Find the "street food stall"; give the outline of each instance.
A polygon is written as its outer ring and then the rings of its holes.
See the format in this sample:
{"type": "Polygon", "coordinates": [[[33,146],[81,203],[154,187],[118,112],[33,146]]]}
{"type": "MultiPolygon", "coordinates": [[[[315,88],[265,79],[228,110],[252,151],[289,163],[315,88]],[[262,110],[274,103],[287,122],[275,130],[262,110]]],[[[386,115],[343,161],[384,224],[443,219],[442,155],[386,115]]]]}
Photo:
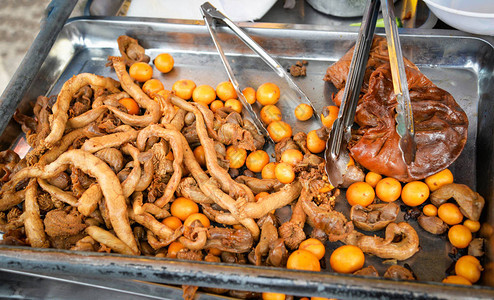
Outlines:
{"type": "Polygon", "coordinates": [[[1,296],[68,298],[86,297],[219,299],[398,298],[448,299],[494,298],[494,213],[493,84],[494,40],[487,30],[477,34],[457,30],[436,18],[424,1],[382,1],[391,8],[381,12],[378,0],[365,1],[360,14],[334,16],[323,1],[276,1],[259,14],[230,21],[228,1],[219,1],[225,13],[201,2],[196,8],[205,18],[174,18],[155,9],[143,17],[143,7],[133,8],[138,1],[88,1],[86,15],[67,19],[77,1],[52,0],[38,36],[1,97],[0,110],[2,180],[0,194],[2,244],[0,248],[0,276],[8,285],[1,296]],[[342,131],[343,146],[332,152],[338,125],[342,131]],[[409,158],[405,141],[410,133],[414,152],[409,158]],[[341,181],[335,180],[333,158],[341,172],[341,181]],[[393,36],[392,26],[400,26],[393,36]]]}

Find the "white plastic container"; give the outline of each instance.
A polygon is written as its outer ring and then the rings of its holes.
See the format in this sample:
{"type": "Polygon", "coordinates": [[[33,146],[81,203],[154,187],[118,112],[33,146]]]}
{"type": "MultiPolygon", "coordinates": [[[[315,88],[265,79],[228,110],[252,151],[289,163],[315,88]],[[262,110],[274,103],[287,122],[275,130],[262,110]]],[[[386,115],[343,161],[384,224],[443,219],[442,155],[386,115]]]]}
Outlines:
{"type": "Polygon", "coordinates": [[[200,12],[200,7],[204,2],[208,1],[220,11],[226,15],[232,20],[236,22],[245,21],[253,21],[262,18],[274,4],[277,0],[179,0],[136,0],[131,2],[126,16],[139,17],[149,17],[162,18],[183,19],[202,20],[202,16],[200,12]]]}
{"type": "Polygon", "coordinates": [[[424,0],[424,1],[432,12],[440,19],[447,24],[457,29],[470,33],[494,36],[494,0],[424,0]]]}

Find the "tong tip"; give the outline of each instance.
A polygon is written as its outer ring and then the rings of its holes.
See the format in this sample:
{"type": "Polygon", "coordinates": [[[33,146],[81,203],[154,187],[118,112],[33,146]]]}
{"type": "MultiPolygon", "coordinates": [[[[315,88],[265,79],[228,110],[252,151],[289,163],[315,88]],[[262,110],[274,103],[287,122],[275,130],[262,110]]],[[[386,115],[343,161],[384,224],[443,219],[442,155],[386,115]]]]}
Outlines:
{"type": "Polygon", "coordinates": [[[403,158],[406,164],[409,165],[415,161],[416,151],[416,145],[415,140],[412,135],[408,134],[406,134],[402,137],[401,137],[399,146],[402,152],[403,156],[403,158]]]}

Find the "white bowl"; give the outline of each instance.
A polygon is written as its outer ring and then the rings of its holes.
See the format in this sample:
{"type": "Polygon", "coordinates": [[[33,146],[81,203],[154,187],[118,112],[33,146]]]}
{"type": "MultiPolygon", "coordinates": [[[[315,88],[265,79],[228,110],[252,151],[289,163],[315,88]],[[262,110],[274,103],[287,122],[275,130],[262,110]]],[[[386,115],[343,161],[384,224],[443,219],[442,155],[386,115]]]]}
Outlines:
{"type": "Polygon", "coordinates": [[[447,24],[457,29],[471,33],[485,35],[494,35],[494,0],[424,0],[432,12],[440,19],[447,24]]]}

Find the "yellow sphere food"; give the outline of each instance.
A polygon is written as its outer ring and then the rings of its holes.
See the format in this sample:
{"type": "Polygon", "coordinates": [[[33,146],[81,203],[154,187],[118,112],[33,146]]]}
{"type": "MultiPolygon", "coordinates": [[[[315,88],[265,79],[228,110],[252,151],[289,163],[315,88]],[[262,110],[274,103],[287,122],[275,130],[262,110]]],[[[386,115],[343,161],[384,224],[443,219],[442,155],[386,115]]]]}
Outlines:
{"type": "Polygon", "coordinates": [[[356,246],[350,245],[344,245],[334,250],[330,257],[330,264],[332,268],[335,272],[342,273],[352,273],[360,269],[364,266],[365,260],[365,256],[361,249],[356,246]]]}

